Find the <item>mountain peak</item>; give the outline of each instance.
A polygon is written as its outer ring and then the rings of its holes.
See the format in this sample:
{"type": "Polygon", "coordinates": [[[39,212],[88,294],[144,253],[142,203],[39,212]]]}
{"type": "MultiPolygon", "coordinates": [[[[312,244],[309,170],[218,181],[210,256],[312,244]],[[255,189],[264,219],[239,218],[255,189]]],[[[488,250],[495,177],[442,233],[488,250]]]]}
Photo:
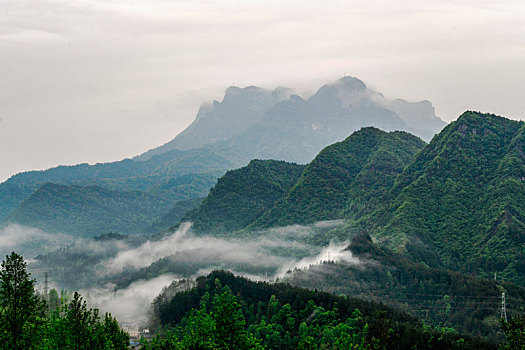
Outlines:
{"type": "Polygon", "coordinates": [[[457,122],[462,122],[470,124],[477,124],[481,121],[486,120],[492,120],[496,121],[497,120],[505,122],[510,121],[509,119],[494,114],[488,113],[484,113],[477,111],[475,111],[467,110],[458,117],[457,122]]]}
{"type": "Polygon", "coordinates": [[[245,98],[250,96],[257,97],[266,97],[270,95],[271,91],[255,86],[249,86],[242,88],[235,86],[230,86],[225,90],[225,94],[223,102],[229,98],[234,97],[238,97],[245,98]]]}
{"type": "Polygon", "coordinates": [[[347,89],[359,91],[362,90],[366,90],[367,88],[363,81],[357,78],[349,76],[343,76],[345,77],[339,79],[335,84],[337,86],[341,86],[347,89]]]}
{"type": "Polygon", "coordinates": [[[357,108],[370,99],[370,92],[362,81],[356,78],[348,76],[346,76],[333,83],[327,84],[321,87],[313,96],[309,98],[309,101],[316,105],[328,107],[338,106],[344,108],[348,108],[352,109],[357,108]]]}
{"type": "Polygon", "coordinates": [[[505,129],[509,128],[514,129],[519,128],[519,124],[524,122],[512,120],[493,114],[474,111],[466,111],[458,117],[456,121],[451,124],[452,129],[464,135],[469,134],[484,136],[495,132],[498,133],[505,129]]]}
{"type": "Polygon", "coordinates": [[[242,153],[250,152],[250,157],[273,158],[298,162],[309,162],[319,150],[333,142],[341,140],[361,127],[372,125],[386,131],[403,130],[416,134],[428,141],[447,124],[435,115],[433,105],[427,101],[414,103],[401,100],[389,101],[380,93],[370,89],[359,79],[348,75],[321,86],[315,94],[306,99],[296,96],[292,89],[280,86],[272,90],[253,86],[242,87],[234,86],[227,87],[223,100],[201,105],[194,122],[169,142],[140,156],[141,160],[149,159],[153,155],[167,152],[174,149],[187,150],[227,142],[227,147],[235,147],[242,153]]]}
{"type": "Polygon", "coordinates": [[[291,89],[286,87],[280,86],[279,86],[272,91],[271,96],[271,101],[274,105],[279,102],[288,100],[293,94],[294,96],[294,91],[291,89]]]}

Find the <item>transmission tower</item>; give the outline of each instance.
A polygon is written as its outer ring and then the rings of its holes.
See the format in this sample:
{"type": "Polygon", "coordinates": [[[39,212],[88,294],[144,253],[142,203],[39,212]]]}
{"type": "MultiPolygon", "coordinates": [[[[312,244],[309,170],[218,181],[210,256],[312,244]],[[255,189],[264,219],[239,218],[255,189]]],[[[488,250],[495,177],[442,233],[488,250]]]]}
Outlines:
{"type": "Polygon", "coordinates": [[[44,284],[44,296],[46,301],[48,301],[48,272],[44,272],[44,279],[45,277],[44,284]]]}
{"type": "Polygon", "coordinates": [[[502,318],[507,322],[506,306],[505,303],[505,294],[503,291],[502,296],[501,313],[501,318],[502,318]]]}

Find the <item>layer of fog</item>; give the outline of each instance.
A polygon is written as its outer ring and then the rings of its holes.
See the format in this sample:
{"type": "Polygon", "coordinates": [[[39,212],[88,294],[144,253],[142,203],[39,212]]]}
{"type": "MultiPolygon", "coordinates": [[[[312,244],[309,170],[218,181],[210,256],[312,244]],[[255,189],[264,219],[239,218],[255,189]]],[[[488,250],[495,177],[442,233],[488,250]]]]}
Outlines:
{"type": "Polygon", "coordinates": [[[104,287],[92,288],[79,292],[85,296],[90,306],[98,308],[104,312],[109,312],[121,322],[135,322],[141,325],[146,325],[151,303],[156,296],[161,292],[162,288],[166,286],[179,277],[171,274],[167,274],[148,280],[141,280],[133,282],[128,288],[116,290],[114,284],[109,284],[104,287]]]}
{"type": "Polygon", "coordinates": [[[0,255],[2,258],[14,251],[23,256],[26,260],[31,259],[39,254],[56,249],[65,245],[73,243],[76,240],[72,237],[64,234],[51,234],[37,228],[33,228],[15,224],[9,224],[6,226],[0,228],[0,255]]]}
{"type": "Polygon", "coordinates": [[[290,258],[269,251],[279,249],[286,249],[305,255],[314,252],[313,247],[297,240],[310,229],[305,226],[292,226],[264,231],[265,235],[258,232],[251,234],[251,238],[240,238],[194,235],[191,231],[191,223],[184,223],[179,229],[165,239],[158,241],[148,241],[136,248],[122,251],[113,259],[109,260],[101,272],[105,274],[116,274],[124,270],[135,269],[146,267],[163,258],[177,259],[177,255],[183,255],[190,262],[214,261],[228,264],[249,263],[258,265],[263,264],[269,266],[281,266],[290,263],[290,258]],[[295,236],[292,240],[290,236],[292,232],[295,236]]]}
{"type": "Polygon", "coordinates": [[[217,268],[232,268],[236,265],[243,264],[266,267],[278,271],[274,278],[284,274],[287,269],[300,268],[328,259],[335,261],[344,260],[353,261],[349,251],[343,251],[349,242],[331,243],[325,247],[308,243],[308,239],[327,231],[339,225],[340,221],[329,221],[307,226],[295,225],[253,232],[246,236],[225,236],[195,235],[191,229],[191,223],[185,223],[176,231],[162,240],[156,241],[148,241],[133,249],[121,250],[115,257],[103,263],[104,267],[99,270],[102,275],[113,275],[126,271],[148,267],[154,262],[167,258],[176,262],[180,256],[188,263],[204,263],[213,265],[217,268]]]}
{"type": "Polygon", "coordinates": [[[101,274],[109,278],[124,272],[129,274],[132,270],[148,269],[152,263],[166,259],[200,267],[192,275],[182,275],[174,271],[146,280],[136,280],[124,289],[117,289],[115,283],[86,290],[92,303],[104,311],[110,311],[119,319],[144,323],[150,303],[157,294],[173,280],[183,278],[195,279],[215,269],[225,269],[254,280],[273,281],[284,276],[288,271],[305,268],[326,261],[360,264],[359,260],[346,249],[348,242],[330,242],[326,247],[307,243],[311,239],[340,225],[340,221],[330,221],[307,226],[296,225],[252,232],[244,237],[195,235],[191,229],[191,224],[186,223],[170,235],[161,240],[146,242],[137,247],[120,251],[116,256],[101,263],[97,269],[101,274]]]}
{"type": "Polygon", "coordinates": [[[350,242],[345,242],[336,244],[332,242],[327,246],[323,248],[318,255],[304,258],[299,261],[291,261],[281,267],[276,276],[282,277],[289,271],[296,269],[304,269],[314,265],[322,263],[323,261],[338,262],[344,262],[348,263],[359,264],[360,262],[358,258],[353,256],[349,250],[345,250],[350,242]]]}
{"type": "Polygon", "coordinates": [[[97,307],[103,312],[109,311],[121,321],[133,321],[145,324],[151,302],[160,292],[175,279],[195,279],[217,269],[224,269],[253,280],[275,281],[282,278],[290,271],[307,268],[325,261],[361,264],[347,249],[349,241],[337,242],[330,241],[330,231],[340,226],[342,221],[323,221],[308,226],[294,225],[253,232],[238,232],[220,236],[196,234],[189,223],[181,225],[179,229],[161,238],[149,239],[143,236],[129,236],[118,239],[76,239],[63,235],[54,235],[38,230],[11,224],[0,231],[0,251],[15,250],[32,259],[38,252],[41,256],[35,260],[30,259],[30,269],[34,269],[38,289],[43,290],[43,271],[49,271],[50,288],[79,290],[88,301],[90,307],[97,307]],[[43,254],[42,246],[56,250],[48,254],[43,254]]]}

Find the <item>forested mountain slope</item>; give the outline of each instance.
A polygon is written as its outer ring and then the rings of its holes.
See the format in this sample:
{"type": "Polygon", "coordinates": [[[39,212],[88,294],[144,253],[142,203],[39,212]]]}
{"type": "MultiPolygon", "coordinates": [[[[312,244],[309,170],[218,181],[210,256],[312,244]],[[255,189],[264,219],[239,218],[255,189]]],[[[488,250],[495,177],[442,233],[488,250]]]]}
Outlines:
{"type": "Polygon", "coordinates": [[[455,270],[471,272],[486,277],[496,275],[523,285],[525,270],[525,147],[524,139],[525,123],[511,120],[493,115],[473,112],[467,112],[448,126],[425,147],[399,177],[391,192],[392,196],[391,202],[366,220],[377,230],[371,231],[381,243],[435,266],[444,266],[455,270]]]}
{"type": "MultiPolygon", "coordinates": [[[[77,236],[88,237],[109,232],[118,232],[127,234],[151,231],[150,227],[155,224],[169,214],[173,215],[173,210],[181,207],[178,201],[188,200],[196,196],[204,197],[214,184],[219,174],[202,174],[198,175],[185,175],[171,179],[160,185],[154,185],[144,190],[124,191],[110,190],[100,186],[59,185],[48,182],[39,187],[36,191],[27,197],[7,218],[6,223],[15,223],[31,227],[36,227],[51,233],[60,232],[77,236]]],[[[194,207],[190,207],[183,211],[178,218],[179,220],[188,211],[194,207]]]]}
{"type": "Polygon", "coordinates": [[[253,161],[246,167],[229,172],[221,178],[200,206],[182,219],[194,223],[193,229],[202,232],[223,232],[247,228],[251,229],[294,224],[307,224],[322,220],[338,219],[350,214],[359,217],[369,212],[382,202],[396,178],[413,157],[425,144],[422,140],[405,132],[386,132],[370,127],[356,132],[343,141],[327,147],[306,167],[278,161],[253,161]]]}
{"type": "MultiPolygon", "coordinates": [[[[344,141],[327,147],[305,168],[297,183],[268,210],[253,222],[245,225],[249,229],[307,223],[344,217],[347,221],[345,230],[335,230],[334,236],[344,240],[344,235],[366,229],[380,244],[435,267],[441,267],[491,278],[496,273],[498,277],[523,285],[525,270],[525,159],[525,124],[493,115],[467,111],[459,119],[448,126],[426,146],[420,139],[403,132],[388,133],[372,128],[365,128],[353,134],[344,141]]],[[[224,216],[223,221],[237,221],[231,216],[224,216]]],[[[250,182],[238,183],[237,187],[248,187],[250,182]]]]}
{"type": "MultiPolygon", "coordinates": [[[[201,197],[205,196],[216,181],[226,170],[244,165],[249,160],[233,152],[226,152],[197,149],[198,150],[181,151],[175,150],[152,158],[147,161],[136,161],[128,159],[112,163],[104,163],[92,165],[84,164],[73,166],[62,166],[42,171],[34,171],[18,174],[0,184],[0,222],[8,218],[12,212],[18,209],[23,211],[25,208],[19,208],[25,200],[46,183],[53,183],[59,185],[96,186],[115,192],[141,191],[156,195],[158,199],[149,203],[154,206],[153,210],[163,210],[163,215],[169,210],[162,206],[156,207],[157,203],[171,202],[171,206],[179,200],[201,197]]],[[[64,207],[50,208],[51,201],[41,205],[49,210],[62,211],[64,207]]],[[[55,203],[59,203],[62,199],[45,197],[55,203]]],[[[158,216],[149,220],[150,224],[161,217],[158,216]]],[[[90,189],[86,188],[85,196],[89,196],[90,189]]],[[[136,229],[136,227],[126,227],[127,231],[136,229]]],[[[65,232],[66,227],[59,227],[60,231],[65,232]]],[[[128,208],[134,207],[134,203],[129,203],[128,208]]],[[[21,216],[12,216],[11,221],[21,216]]],[[[42,216],[38,220],[49,220],[42,216]]],[[[77,186],[76,191],[81,192],[81,188],[77,186]]],[[[120,215],[129,215],[126,213],[116,213],[120,215]]],[[[122,199],[127,196],[122,194],[122,199]]]]}
{"type": "Polygon", "coordinates": [[[182,221],[191,221],[195,230],[201,232],[225,232],[237,230],[244,227],[253,222],[267,210],[273,206],[277,200],[287,193],[301,175],[305,166],[281,161],[265,160],[252,160],[248,165],[240,169],[228,171],[224,176],[220,178],[205,200],[194,210],[184,217],[182,221]]]}
{"type": "Polygon", "coordinates": [[[304,224],[322,220],[328,220],[342,218],[346,215],[360,216],[368,212],[374,207],[381,204],[384,196],[393,184],[396,178],[413,157],[425,144],[421,139],[404,132],[392,132],[388,133],[372,127],[362,129],[354,133],[344,141],[334,144],[322,150],[308,166],[292,189],[268,211],[250,227],[258,227],[280,226],[292,224],[304,224]]]}
{"type": "Polygon", "coordinates": [[[378,301],[395,306],[424,320],[430,324],[452,327],[461,333],[488,336],[496,339],[501,338],[499,318],[501,310],[501,293],[506,292],[506,304],[509,317],[518,315],[525,300],[525,288],[504,281],[478,278],[469,274],[464,274],[440,268],[433,268],[421,263],[416,263],[404,256],[373,243],[369,233],[361,232],[355,236],[348,248],[360,263],[327,261],[319,265],[312,265],[306,269],[296,270],[287,274],[283,281],[299,286],[312,289],[317,288],[337,294],[344,294],[378,301]]]}

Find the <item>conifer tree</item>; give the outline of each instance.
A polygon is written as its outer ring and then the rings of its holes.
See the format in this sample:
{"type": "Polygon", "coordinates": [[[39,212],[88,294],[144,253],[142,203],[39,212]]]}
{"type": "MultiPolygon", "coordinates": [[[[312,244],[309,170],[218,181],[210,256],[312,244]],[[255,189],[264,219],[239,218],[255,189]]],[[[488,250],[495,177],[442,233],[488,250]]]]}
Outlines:
{"type": "Polygon", "coordinates": [[[44,315],[45,306],[35,293],[34,285],[35,281],[30,279],[30,275],[26,269],[26,264],[21,256],[13,252],[1,263],[0,280],[0,325],[1,329],[0,338],[0,347],[4,349],[13,349],[13,350],[34,348],[37,340],[39,322],[44,315]]]}

